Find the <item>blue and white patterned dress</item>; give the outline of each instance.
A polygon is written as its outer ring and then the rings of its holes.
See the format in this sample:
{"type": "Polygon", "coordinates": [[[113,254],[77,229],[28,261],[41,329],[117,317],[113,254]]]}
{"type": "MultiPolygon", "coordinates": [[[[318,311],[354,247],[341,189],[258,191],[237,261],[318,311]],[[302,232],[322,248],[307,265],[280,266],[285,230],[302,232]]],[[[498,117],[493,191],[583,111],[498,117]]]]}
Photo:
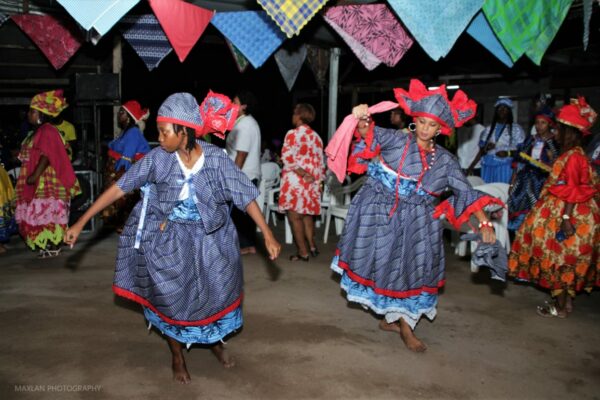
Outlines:
{"type": "Polygon", "coordinates": [[[142,304],[147,320],[165,334],[183,343],[214,343],[239,328],[243,324],[241,309],[243,278],[237,233],[230,217],[231,203],[243,211],[258,195],[258,190],[220,148],[203,142],[204,163],[186,177],[175,153],[169,153],[160,148],[154,149],[129,169],[116,184],[126,193],[141,187],[144,198],[136,206],[129,217],[119,241],[113,290],[116,294],[142,304]]]}
{"type": "MultiPolygon", "coordinates": [[[[375,127],[370,150],[380,146],[377,157],[362,162],[369,162],[366,182],[353,199],[331,268],[342,275],[341,286],[350,301],[359,303],[381,315],[390,323],[403,318],[413,329],[423,314],[432,320],[436,316],[437,292],[444,284],[444,255],[441,223],[436,217],[444,213],[450,222],[459,225],[466,221],[471,214],[496,200],[472,188],[463,174],[455,156],[436,144],[435,162],[431,160],[431,153],[425,156],[430,169],[425,171],[417,143],[411,135],[399,134],[394,130],[375,127]],[[439,194],[450,189],[454,194],[437,206],[439,194]],[[404,157],[404,161],[400,171],[402,178],[396,182],[398,167],[404,157]],[[397,200],[394,194],[396,186],[399,194],[397,200]]],[[[353,149],[354,157],[364,154],[365,144],[363,140],[353,149]]]]}

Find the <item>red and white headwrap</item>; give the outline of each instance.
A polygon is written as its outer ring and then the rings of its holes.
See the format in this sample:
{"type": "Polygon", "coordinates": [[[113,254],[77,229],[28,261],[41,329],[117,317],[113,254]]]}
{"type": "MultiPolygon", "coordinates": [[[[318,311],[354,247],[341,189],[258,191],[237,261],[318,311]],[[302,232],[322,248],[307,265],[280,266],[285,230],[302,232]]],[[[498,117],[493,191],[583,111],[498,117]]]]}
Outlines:
{"type": "Polygon", "coordinates": [[[192,95],[188,93],[176,93],[168,97],[159,108],[157,122],[169,122],[193,128],[196,132],[196,138],[211,133],[221,138],[223,138],[226,131],[231,129],[235,123],[239,110],[239,106],[232,103],[227,96],[210,91],[200,106],[192,95]]]}
{"type": "MultiPolygon", "coordinates": [[[[422,116],[434,119],[441,125],[441,134],[450,135],[453,129],[461,126],[467,121],[475,116],[477,105],[473,100],[469,99],[463,91],[458,90],[451,101],[448,98],[445,85],[429,91],[423,83],[416,79],[411,79],[408,91],[400,88],[393,89],[398,103],[387,101],[382,102],[368,108],[370,114],[380,113],[401,107],[407,115],[415,117],[422,116]]],[[[350,143],[359,120],[350,113],[344,120],[330,141],[325,150],[327,157],[327,164],[341,183],[345,177],[350,143]]]]}
{"type": "Polygon", "coordinates": [[[583,96],[578,96],[578,99],[571,99],[569,104],[562,107],[559,111],[556,120],[564,124],[575,127],[581,131],[584,136],[592,134],[589,130],[596,121],[597,117],[597,113],[591,108],[583,96]]]}
{"type": "Polygon", "coordinates": [[[134,120],[137,125],[141,121],[147,120],[150,115],[149,110],[141,107],[140,103],[134,100],[131,100],[126,102],[121,106],[134,120]]]}

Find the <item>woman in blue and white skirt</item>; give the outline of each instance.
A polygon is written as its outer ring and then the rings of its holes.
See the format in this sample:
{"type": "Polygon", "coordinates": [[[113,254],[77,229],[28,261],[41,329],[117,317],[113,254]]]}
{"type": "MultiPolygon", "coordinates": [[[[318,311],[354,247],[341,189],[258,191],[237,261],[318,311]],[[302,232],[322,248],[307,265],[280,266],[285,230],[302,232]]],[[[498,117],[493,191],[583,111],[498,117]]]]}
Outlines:
{"type": "MultiPolygon", "coordinates": [[[[350,301],[358,303],[384,317],[379,324],[380,329],[399,333],[405,344],[411,351],[422,352],[427,347],[412,331],[422,316],[432,319],[436,316],[438,290],[445,284],[442,223],[437,218],[443,214],[454,226],[461,226],[473,213],[479,220],[484,242],[495,242],[495,234],[491,224],[482,210],[485,205],[499,201],[473,189],[468,182],[454,156],[434,142],[435,135],[448,133],[475,115],[476,104],[460,90],[451,102],[443,86],[430,92],[419,80],[412,80],[409,91],[394,89],[398,105],[415,121],[410,125],[410,134],[399,134],[394,130],[375,127],[370,118],[370,111],[386,111],[377,105],[369,109],[363,104],[352,109],[357,122],[355,136],[360,139],[353,145],[347,169],[356,173],[367,172],[368,179],[353,199],[331,268],[341,275],[341,286],[350,301]],[[436,206],[439,195],[448,188],[454,194],[436,206]]],[[[336,163],[328,152],[330,169],[336,163]]]]}
{"type": "Polygon", "coordinates": [[[160,145],[135,164],[91,206],[89,210],[68,230],[65,241],[73,246],[86,222],[96,213],[134,189],[141,188],[143,199],[135,206],[120,236],[113,290],[116,294],[142,304],[147,321],[165,335],[172,354],[173,377],[177,382],[188,383],[190,379],[182,352],[182,344],[189,346],[195,343],[208,344],[226,368],[234,365],[220,342],[226,336],[240,328],[243,322],[241,309],[243,277],[237,233],[230,217],[230,204],[248,213],[263,232],[267,250],[272,260],[278,256],[281,247],[266,224],[255,199],[259,191],[219,147],[196,140],[198,136],[210,133],[223,134],[235,121],[237,109],[227,97],[210,92],[200,107],[193,96],[187,93],[176,93],[167,98],[158,111],[157,123],[160,145]]]}

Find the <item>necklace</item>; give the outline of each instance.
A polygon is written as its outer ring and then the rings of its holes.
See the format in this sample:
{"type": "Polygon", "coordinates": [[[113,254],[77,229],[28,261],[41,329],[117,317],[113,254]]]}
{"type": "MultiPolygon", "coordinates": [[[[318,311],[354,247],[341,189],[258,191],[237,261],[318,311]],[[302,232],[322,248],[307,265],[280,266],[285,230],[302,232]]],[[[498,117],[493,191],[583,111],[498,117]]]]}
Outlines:
{"type": "Polygon", "coordinates": [[[421,157],[422,162],[424,171],[426,171],[430,170],[433,166],[435,162],[436,158],[436,148],[435,144],[432,144],[432,146],[430,150],[422,148],[421,146],[418,146],[421,157]],[[427,161],[427,154],[431,154],[431,161],[429,164],[427,161]]]}

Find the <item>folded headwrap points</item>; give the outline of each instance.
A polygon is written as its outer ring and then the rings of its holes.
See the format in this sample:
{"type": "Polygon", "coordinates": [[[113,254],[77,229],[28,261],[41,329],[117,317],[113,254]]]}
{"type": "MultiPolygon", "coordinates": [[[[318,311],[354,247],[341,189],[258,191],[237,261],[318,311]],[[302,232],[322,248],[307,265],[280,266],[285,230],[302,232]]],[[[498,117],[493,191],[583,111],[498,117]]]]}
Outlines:
{"type": "Polygon", "coordinates": [[[557,121],[567,125],[572,126],[580,130],[584,136],[592,134],[589,130],[596,121],[597,117],[597,113],[589,105],[583,96],[578,96],[578,99],[571,99],[569,104],[562,107],[558,112],[557,121]]]}
{"type": "Polygon", "coordinates": [[[150,113],[149,110],[141,107],[140,103],[134,100],[131,100],[126,102],[121,106],[134,120],[136,124],[141,121],[145,121],[149,117],[150,113]]]}

